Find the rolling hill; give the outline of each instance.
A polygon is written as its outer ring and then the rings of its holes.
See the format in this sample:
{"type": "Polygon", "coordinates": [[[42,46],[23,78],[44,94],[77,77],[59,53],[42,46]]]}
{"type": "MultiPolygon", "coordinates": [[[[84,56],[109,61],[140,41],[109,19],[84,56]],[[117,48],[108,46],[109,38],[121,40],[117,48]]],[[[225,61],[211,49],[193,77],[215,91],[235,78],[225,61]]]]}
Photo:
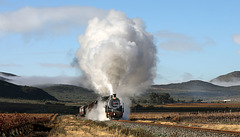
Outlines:
{"type": "Polygon", "coordinates": [[[10,73],[4,72],[0,72],[0,75],[8,77],[16,77],[17,75],[10,73]]]}
{"type": "Polygon", "coordinates": [[[0,97],[4,98],[19,99],[39,100],[52,100],[56,101],[58,100],[54,97],[50,95],[43,90],[38,88],[26,86],[21,86],[17,85],[1,80],[0,81],[0,97]]]}
{"type": "Polygon", "coordinates": [[[240,86],[240,71],[236,71],[223,75],[219,76],[211,80],[210,82],[217,85],[226,86],[240,86]]]}
{"type": "Polygon", "coordinates": [[[69,101],[85,103],[96,100],[98,96],[96,93],[91,90],[89,90],[85,88],[71,85],[66,85],[61,84],[57,85],[51,85],[41,88],[45,91],[51,95],[55,97],[59,100],[65,101],[69,101]]]}
{"type": "Polygon", "coordinates": [[[8,81],[8,82],[12,80],[10,79],[14,77],[18,77],[20,76],[10,73],[4,72],[0,72],[0,80],[4,81],[8,81]]]}
{"type": "MultiPolygon", "coordinates": [[[[20,86],[9,83],[12,77],[18,77],[17,75],[9,73],[4,72],[0,72],[0,97],[16,98],[33,99],[39,100],[40,99],[58,100],[65,101],[78,102],[85,103],[96,100],[98,97],[98,95],[92,91],[85,88],[71,85],[65,85],[61,84],[55,85],[46,85],[42,87],[37,88],[25,86],[20,86]],[[6,92],[10,90],[12,92],[6,92]]],[[[141,97],[148,97],[149,93],[153,92],[164,93],[169,93],[172,97],[182,99],[197,99],[210,100],[236,98],[240,98],[240,85],[236,86],[232,86],[226,87],[214,84],[215,80],[219,81],[223,81],[227,83],[231,82],[232,79],[240,78],[240,71],[236,71],[234,72],[220,76],[208,82],[198,80],[194,80],[186,82],[180,83],[175,83],[164,85],[154,85],[149,88],[141,97]]]]}
{"type": "Polygon", "coordinates": [[[1,72],[0,73],[0,80],[7,81],[11,81],[11,77],[19,77],[16,75],[11,73],[1,72]]]}
{"type": "Polygon", "coordinates": [[[162,93],[164,92],[168,93],[176,98],[183,98],[188,99],[192,98],[199,99],[222,99],[239,97],[240,95],[240,89],[238,86],[234,87],[225,87],[216,85],[206,82],[198,80],[194,80],[186,82],[164,85],[154,85],[148,90],[148,94],[150,92],[158,92],[162,93]]]}
{"type": "Polygon", "coordinates": [[[235,71],[224,75],[218,76],[218,77],[211,80],[210,82],[218,81],[221,82],[231,82],[237,80],[235,79],[239,79],[240,81],[240,71],[235,71]]]}

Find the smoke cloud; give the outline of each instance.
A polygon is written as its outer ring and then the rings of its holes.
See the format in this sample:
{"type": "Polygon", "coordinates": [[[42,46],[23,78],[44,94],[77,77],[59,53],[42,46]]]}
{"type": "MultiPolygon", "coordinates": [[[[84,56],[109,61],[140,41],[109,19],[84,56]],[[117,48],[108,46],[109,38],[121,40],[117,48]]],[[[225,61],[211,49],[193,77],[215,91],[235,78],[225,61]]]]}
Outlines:
{"type": "MultiPolygon", "coordinates": [[[[79,42],[81,46],[78,50],[76,56],[77,56],[80,69],[84,72],[88,80],[94,88],[95,91],[102,96],[109,95],[116,93],[121,100],[121,101],[126,100],[131,96],[138,95],[145,91],[153,82],[155,75],[154,69],[156,64],[156,47],[153,42],[153,36],[145,31],[145,27],[141,19],[137,18],[131,19],[126,17],[124,13],[112,10],[109,13],[105,19],[94,18],[88,22],[88,25],[83,35],[79,36],[79,42]]],[[[127,105],[130,105],[130,101],[126,101],[125,110],[127,105]]]]}

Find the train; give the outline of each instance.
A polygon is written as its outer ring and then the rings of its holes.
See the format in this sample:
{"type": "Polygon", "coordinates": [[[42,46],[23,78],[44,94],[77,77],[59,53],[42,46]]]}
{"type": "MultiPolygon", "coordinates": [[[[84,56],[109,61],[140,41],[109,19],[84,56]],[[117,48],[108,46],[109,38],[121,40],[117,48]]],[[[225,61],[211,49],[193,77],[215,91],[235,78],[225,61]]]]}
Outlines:
{"type": "MultiPolygon", "coordinates": [[[[111,121],[111,119],[118,120],[122,118],[123,117],[124,109],[124,104],[121,104],[120,99],[116,97],[116,94],[114,94],[109,96],[103,97],[101,98],[101,102],[102,100],[105,104],[105,109],[106,117],[110,119],[111,121]]],[[[95,101],[91,103],[90,104],[85,106],[81,106],[79,109],[79,114],[80,116],[84,116],[88,113],[96,106],[97,106],[98,102],[99,101],[95,101]]]]}

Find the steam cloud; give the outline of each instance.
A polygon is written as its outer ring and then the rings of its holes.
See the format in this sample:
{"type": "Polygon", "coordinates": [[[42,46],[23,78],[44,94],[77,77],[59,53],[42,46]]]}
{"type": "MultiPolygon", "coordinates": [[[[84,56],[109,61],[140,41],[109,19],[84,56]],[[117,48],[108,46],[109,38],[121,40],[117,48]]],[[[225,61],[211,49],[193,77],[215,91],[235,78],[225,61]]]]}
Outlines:
{"type": "Polygon", "coordinates": [[[79,42],[81,46],[78,50],[76,55],[78,59],[79,66],[84,73],[96,92],[103,96],[112,94],[116,93],[119,98],[125,103],[125,114],[129,113],[129,108],[126,108],[127,105],[130,105],[129,97],[136,95],[138,95],[144,91],[152,84],[155,74],[154,70],[156,63],[156,47],[153,42],[153,36],[145,31],[145,27],[143,23],[140,18],[131,19],[127,18],[124,13],[112,10],[109,13],[105,19],[95,18],[89,21],[84,35],[79,36],[79,42]]]}

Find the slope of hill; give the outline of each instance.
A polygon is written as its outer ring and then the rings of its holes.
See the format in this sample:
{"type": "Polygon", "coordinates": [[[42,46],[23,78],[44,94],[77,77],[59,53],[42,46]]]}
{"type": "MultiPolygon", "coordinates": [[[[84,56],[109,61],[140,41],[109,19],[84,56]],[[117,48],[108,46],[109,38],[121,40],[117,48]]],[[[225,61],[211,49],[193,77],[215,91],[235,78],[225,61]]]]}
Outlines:
{"type": "Polygon", "coordinates": [[[98,95],[91,90],[89,90],[85,88],[80,87],[71,85],[65,85],[61,84],[59,85],[52,85],[45,87],[41,88],[45,91],[51,95],[55,97],[59,100],[68,101],[78,102],[85,103],[89,102],[94,101],[97,99],[98,95]]]}
{"type": "Polygon", "coordinates": [[[237,87],[233,88],[231,87],[227,87],[219,86],[206,82],[198,80],[194,80],[192,81],[191,81],[180,83],[164,85],[154,85],[148,90],[148,94],[150,92],[159,92],[163,93],[164,92],[168,93],[176,98],[186,98],[191,99],[189,98],[200,99],[221,99],[232,98],[238,96],[240,96],[240,89],[237,87]]]}
{"type": "Polygon", "coordinates": [[[177,83],[165,85],[155,85],[151,87],[156,88],[163,88],[179,90],[181,89],[188,90],[222,90],[224,87],[219,86],[206,82],[198,80],[192,80],[190,81],[181,83],[177,83]]]}
{"type": "Polygon", "coordinates": [[[0,80],[5,81],[10,81],[10,79],[0,76],[0,80]]]}
{"type": "Polygon", "coordinates": [[[217,85],[226,86],[235,86],[240,85],[240,71],[236,71],[223,75],[220,76],[211,80],[210,82],[217,85]]]}
{"type": "Polygon", "coordinates": [[[15,98],[22,99],[39,100],[57,100],[56,98],[50,95],[41,89],[33,87],[25,86],[20,86],[4,81],[0,80],[0,97],[5,98],[11,98],[11,99],[15,98]]]}
{"type": "Polygon", "coordinates": [[[5,81],[11,81],[11,77],[19,77],[16,75],[11,73],[1,72],[0,73],[0,80],[5,81]]]}
{"type": "Polygon", "coordinates": [[[222,75],[210,81],[211,82],[215,81],[224,82],[230,82],[235,80],[236,79],[240,79],[240,71],[235,71],[230,73],[229,73],[225,75],[222,75]]]}
{"type": "Polygon", "coordinates": [[[0,71],[0,75],[8,77],[16,77],[17,75],[11,73],[1,72],[0,71]]]}
{"type": "Polygon", "coordinates": [[[230,89],[237,90],[240,92],[240,86],[233,86],[229,87],[230,89]]]}
{"type": "Polygon", "coordinates": [[[8,81],[8,82],[12,80],[11,78],[14,77],[18,77],[20,76],[10,73],[4,72],[0,72],[0,80],[4,81],[8,81]]]}

